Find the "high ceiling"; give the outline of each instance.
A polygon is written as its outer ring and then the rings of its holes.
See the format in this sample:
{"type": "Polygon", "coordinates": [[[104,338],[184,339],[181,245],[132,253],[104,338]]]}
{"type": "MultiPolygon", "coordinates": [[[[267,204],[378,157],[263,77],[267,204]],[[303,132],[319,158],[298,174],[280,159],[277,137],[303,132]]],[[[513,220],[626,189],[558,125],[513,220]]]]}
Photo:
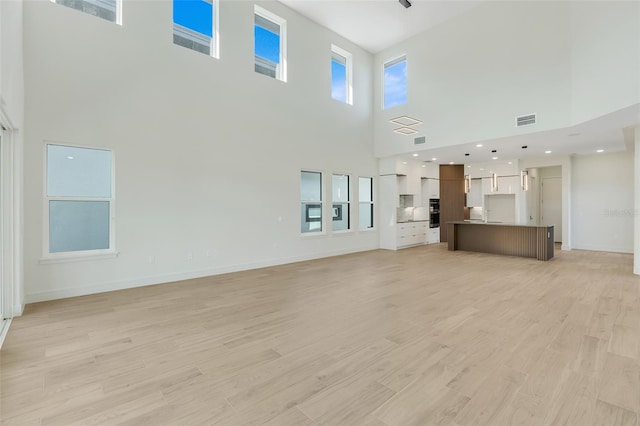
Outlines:
{"type": "Polygon", "coordinates": [[[412,6],[406,9],[396,0],[279,0],[284,4],[321,25],[333,31],[372,53],[376,53],[392,45],[428,29],[446,20],[463,13],[479,4],[483,0],[447,0],[443,1],[425,0],[411,0],[412,6]]]}
{"type": "MultiPolygon", "coordinates": [[[[413,5],[408,8],[403,7],[398,0],[278,0],[284,4],[306,17],[344,37],[368,51],[374,54],[468,11],[488,0],[409,0],[413,5]]],[[[510,159],[544,156],[546,151],[552,151],[552,155],[588,155],[600,150],[607,152],[623,151],[631,147],[629,132],[623,132],[624,128],[640,124],[640,104],[630,107],[572,127],[540,132],[483,142],[481,150],[476,146],[479,142],[429,149],[427,144],[414,152],[420,157],[415,160],[428,161],[435,157],[439,163],[454,162],[458,164],[472,162],[492,161],[497,156],[501,162],[510,159]]],[[[411,158],[411,153],[398,155],[402,158],[411,158]]]]}

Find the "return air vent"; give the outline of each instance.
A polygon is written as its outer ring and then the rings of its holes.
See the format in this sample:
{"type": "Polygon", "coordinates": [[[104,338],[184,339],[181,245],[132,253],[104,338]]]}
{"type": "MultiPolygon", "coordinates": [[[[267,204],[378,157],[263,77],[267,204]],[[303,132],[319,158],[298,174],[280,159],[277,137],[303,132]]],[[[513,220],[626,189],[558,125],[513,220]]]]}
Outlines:
{"type": "Polygon", "coordinates": [[[423,144],[427,141],[426,140],[425,136],[421,136],[423,137],[418,137],[414,139],[414,145],[423,144]]]}
{"type": "Polygon", "coordinates": [[[534,114],[529,114],[516,117],[516,126],[519,127],[531,125],[536,124],[537,120],[537,114],[533,113],[534,114]]]}

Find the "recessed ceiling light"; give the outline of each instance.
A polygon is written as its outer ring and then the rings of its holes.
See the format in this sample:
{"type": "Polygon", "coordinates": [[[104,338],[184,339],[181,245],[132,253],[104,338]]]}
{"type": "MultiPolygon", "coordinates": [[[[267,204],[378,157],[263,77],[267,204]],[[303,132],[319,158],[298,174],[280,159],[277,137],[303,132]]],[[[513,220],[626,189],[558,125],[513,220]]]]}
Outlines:
{"type": "Polygon", "coordinates": [[[456,163],[452,161],[448,163],[450,164],[451,165],[455,164],[456,163]]]}
{"type": "Polygon", "coordinates": [[[491,158],[493,159],[491,160],[496,160],[499,158],[495,156],[491,158]]]}
{"type": "Polygon", "coordinates": [[[479,148],[483,147],[483,144],[478,144],[475,146],[479,148]]]}
{"type": "Polygon", "coordinates": [[[72,156],[67,156],[67,159],[72,160],[75,158],[72,156]]]}
{"type": "Polygon", "coordinates": [[[434,157],[430,160],[432,161],[436,161],[438,159],[434,157]]]}
{"type": "Polygon", "coordinates": [[[388,120],[392,123],[394,123],[403,126],[410,126],[422,124],[422,121],[419,120],[405,115],[398,117],[388,120]]]}
{"type": "Polygon", "coordinates": [[[426,165],[424,164],[421,166],[424,168],[426,168],[426,165]]]}
{"type": "Polygon", "coordinates": [[[473,166],[469,165],[468,164],[467,168],[471,168],[473,166]]]}
{"type": "Polygon", "coordinates": [[[407,135],[418,133],[418,131],[412,128],[408,127],[401,127],[399,128],[393,130],[393,131],[400,134],[407,135]]]}
{"type": "Polygon", "coordinates": [[[405,161],[404,161],[401,163],[405,165],[408,163],[405,161]]]}
{"type": "Polygon", "coordinates": [[[603,149],[599,149],[595,152],[600,153],[604,152],[604,150],[603,149]]]}
{"type": "Polygon", "coordinates": [[[486,170],[483,168],[478,169],[481,171],[482,171],[486,170]]]}
{"type": "Polygon", "coordinates": [[[546,149],[545,154],[549,154],[553,152],[551,150],[547,150],[546,149]]]}
{"type": "Polygon", "coordinates": [[[513,163],[510,161],[507,163],[510,165],[513,163]]]}
{"type": "Polygon", "coordinates": [[[417,153],[412,154],[413,157],[417,157],[420,155],[417,153]]]}

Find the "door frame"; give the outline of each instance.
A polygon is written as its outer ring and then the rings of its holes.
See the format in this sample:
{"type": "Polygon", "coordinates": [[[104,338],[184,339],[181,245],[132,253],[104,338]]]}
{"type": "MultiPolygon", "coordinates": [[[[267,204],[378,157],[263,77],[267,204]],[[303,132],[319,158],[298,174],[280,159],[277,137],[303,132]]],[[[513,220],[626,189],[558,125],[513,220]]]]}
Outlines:
{"type": "Polygon", "coordinates": [[[539,206],[539,213],[540,223],[544,225],[544,217],[543,213],[544,209],[544,185],[545,181],[554,180],[559,181],[560,193],[561,194],[560,199],[560,227],[561,225],[560,233],[557,232],[557,228],[554,228],[554,237],[555,243],[562,243],[562,220],[563,214],[562,210],[563,190],[562,176],[552,176],[550,177],[546,177],[540,178],[539,206]],[[556,240],[560,237],[560,241],[556,240]]]}
{"type": "Polygon", "coordinates": [[[2,133],[1,153],[0,182],[0,226],[2,226],[2,235],[0,255],[0,261],[2,265],[0,285],[3,286],[2,310],[3,314],[7,319],[0,319],[0,346],[1,346],[9,326],[11,318],[22,314],[23,309],[22,284],[22,262],[23,262],[21,237],[22,221],[22,145],[18,143],[19,132],[0,106],[0,129],[2,133]]]}

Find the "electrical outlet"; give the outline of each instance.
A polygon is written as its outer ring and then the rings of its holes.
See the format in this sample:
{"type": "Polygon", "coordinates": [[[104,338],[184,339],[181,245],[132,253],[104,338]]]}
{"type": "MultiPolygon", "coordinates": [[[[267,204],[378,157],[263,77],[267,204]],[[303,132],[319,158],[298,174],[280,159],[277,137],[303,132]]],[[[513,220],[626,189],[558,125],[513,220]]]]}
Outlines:
{"type": "Polygon", "coordinates": [[[187,260],[193,260],[193,254],[192,252],[188,252],[187,255],[187,260]]]}

